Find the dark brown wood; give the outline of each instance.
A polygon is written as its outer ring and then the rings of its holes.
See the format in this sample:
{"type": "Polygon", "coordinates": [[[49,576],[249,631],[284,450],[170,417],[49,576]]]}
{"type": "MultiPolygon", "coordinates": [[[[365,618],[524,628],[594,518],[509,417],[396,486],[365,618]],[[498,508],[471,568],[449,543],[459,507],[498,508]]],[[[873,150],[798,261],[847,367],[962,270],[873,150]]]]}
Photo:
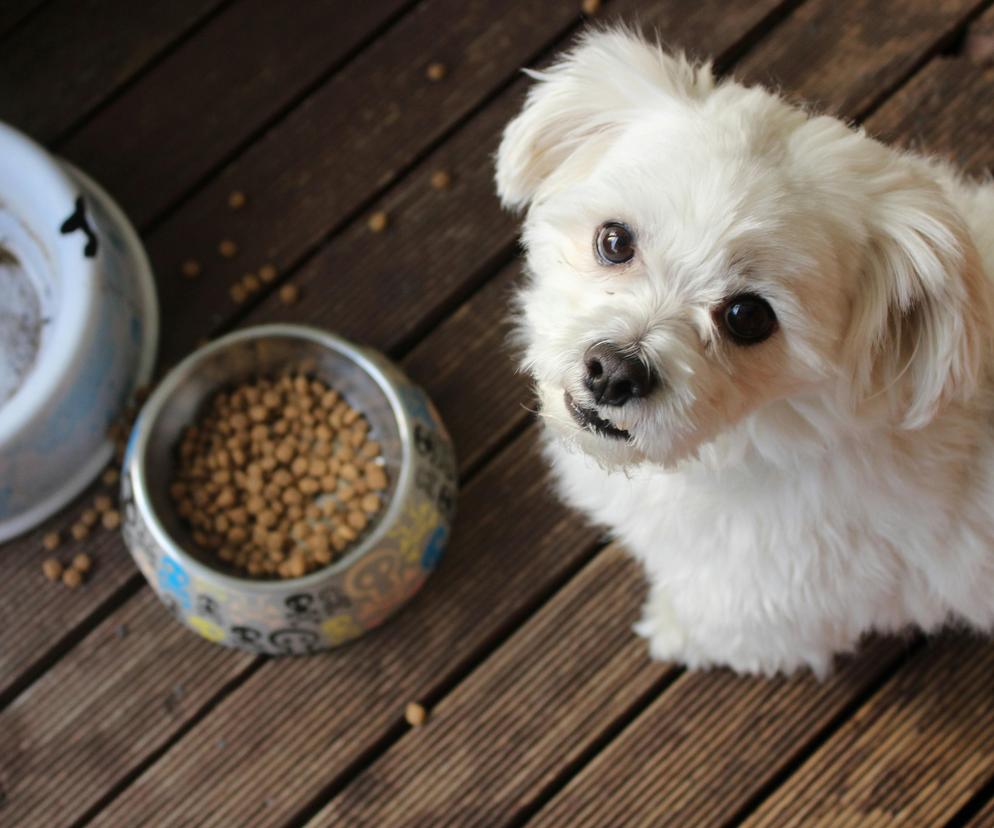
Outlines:
{"type": "Polygon", "coordinates": [[[59,663],[0,715],[0,784],[5,796],[0,802],[0,820],[5,825],[65,826],[82,814],[154,747],[201,709],[226,682],[245,669],[253,657],[231,650],[220,651],[175,623],[150,591],[146,590],[120,612],[97,627],[73,652],[73,660],[59,663]]]}
{"type": "Polygon", "coordinates": [[[781,86],[821,109],[837,112],[848,118],[859,118],[883,95],[887,94],[945,42],[951,33],[987,4],[973,0],[936,0],[932,2],[907,2],[903,0],[851,0],[844,3],[807,3],[786,21],[774,37],[766,39],[748,56],[738,70],[746,80],[781,86]]]}
{"type": "MultiPolygon", "coordinates": [[[[154,819],[164,825],[185,825],[211,813],[218,825],[281,825],[322,789],[322,785],[347,769],[384,733],[401,723],[406,702],[431,697],[465,666],[473,655],[581,560],[590,538],[589,530],[550,495],[543,475],[535,475],[536,437],[530,432],[497,458],[462,493],[452,544],[440,568],[413,602],[380,630],[328,656],[268,662],[210,712],[205,719],[96,818],[95,825],[145,824],[154,819]],[[209,752],[219,737],[226,740],[223,754],[209,752]]],[[[123,686],[104,693],[124,692],[123,686]]]]}
{"type": "MultiPolygon", "coordinates": [[[[644,645],[630,633],[643,592],[641,573],[619,548],[612,548],[599,555],[499,649],[432,710],[425,726],[408,731],[381,760],[373,764],[311,820],[307,826],[388,826],[417,825],[458,828],[506,825],[543,787],[601,737],[606,723],[626,712],[673,668],[648,660],[644,645]]],[[[617,825],[609,812],[606,818],[576,825],[617,825]]]]}
{"type": "Polygon", "coordinates": [[[43,143],[52,140],[121,86],[143,66],[218,5],[222,0],[170,0],[166,2],[133,2],[129,0],[54,0],[5,39],[0,50],[0,119],[8,121],[43,143]]]}
{"type": "Polygon", "coordinates": [[[970,828],[994,828],[994,796],[988,800],[986,804],[967,824],[970,828]]]}
{"type": "Polygon", "coordinates": [[[749,826],[796,826],[857,824],[942,826],[968,799],[994,772],[994,691],[990,679],[994,666],[994,644],[960,638],[933,642],[836,732],[745,824],[749,826]]]}
{"type": "MultiPolygon", "coordinates": [[[[137,225],[142,226],[176,200],[276,115],[407,5],[411,0],[371,0],[350,5],[346,11],[336,0],[313,0],[290,7],[270,0],[244,0],[224,9],[126,92],[102,110],[59,148],[59,152],[85,169],[113,193],[137,225]]],[[[264,192],[253,193],[254,198],[265,199],[264,192]]]]}
{"type": "Polygon", "coordinates": [[[726,824],[752,797],[790,763],[805,742],[839,715],[854,696],[860,694],[892,665],[902,649],[896,642],[879,640],[856,658],[849,659],[831,679],[821,684],[809,676],[787,680],[736,676],[727,671],[687,673],[661,695],[649,707],[541,810],[530,823],[535,826],[610,825],[613,815],[624,814],[631,824],[649,825],[710,826],[726,824]]]}

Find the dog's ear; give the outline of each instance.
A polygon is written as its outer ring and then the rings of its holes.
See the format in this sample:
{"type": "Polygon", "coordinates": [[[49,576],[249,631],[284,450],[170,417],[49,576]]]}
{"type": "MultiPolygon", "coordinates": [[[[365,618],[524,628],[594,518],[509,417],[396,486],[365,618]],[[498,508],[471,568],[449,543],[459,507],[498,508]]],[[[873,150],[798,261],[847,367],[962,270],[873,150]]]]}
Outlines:
{"type": "Polygon", "coordinates": [[[864,256],[863,270],[846,347],[853,372],[851,389],[858,403],[885,402],[904,428],[919,428],[927,424],[945,402],[966,398],[975,392],[990,344],[990,296],[979,257],[962,219],[925,168],[898,171],[902,159],[881,174],[882,184],[871,200],[872,221],[864,256]]]}
{"type": "Polygon", "coordinates": [[[605,147],[628,116],[660,96],[689,100],[705,96],[715,85],[710,65],[694,66],[682,55],[672,56],[631,30],[621,27],[586,33],[576,47],[546,71],[526,71],[535,81],[519,114],[506,128],[496,158],[496,188],[503,204],[509,208],[521,208],[533,201],[543,186],[581,147],[589,149],[592,141],[602,139],[605,147]]]}

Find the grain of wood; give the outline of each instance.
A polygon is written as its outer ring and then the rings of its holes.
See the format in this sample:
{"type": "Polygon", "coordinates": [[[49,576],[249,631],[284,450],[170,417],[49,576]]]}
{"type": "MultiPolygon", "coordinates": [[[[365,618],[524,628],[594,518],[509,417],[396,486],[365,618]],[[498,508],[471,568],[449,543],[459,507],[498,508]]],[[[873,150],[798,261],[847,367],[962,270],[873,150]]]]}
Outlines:
{"type": "Polygon", "coordinates": [[[403,708],[410,699],[427,699],[486,641],[580,559],[590,538],[589,531],[552,498],[543,476],[535,474],[535,435],[530,432],[497,458],[463,491],[451,546],[442,564],[415,601],[380,630],[324,658],[278,660],[266,664],[216,706],[205,719],[96,818],[94,825],[146,824],[154,815],[159,826],[184,825],[196,820],[202,826],[283,825],[329,780],[349,766],[386,730],[403,721],[403,708]],[[210,747],[223,737],[227,750],[216,758],[210,747]]]}
{"type": "Polygon", "coordinates": [[[970,0],[852,0],[846,3],[814,2],[803,4],[778,30],[776,37],[766,39],[746,57],[737,71],[747,80],[778,85],[819,107],[854,118],[897,84],[984,3],[970,0]]]}
{"type": "MultiPolygon", "coordinates": [[[[348,825],[392,826],[417,825],[494,828],[508,823],[522,805],[530,801],[563,767],[578,759],[611,721],[632,705],[672,668],[648,659],[643,643],[631,634],[644,588],[638,566],[616,547],[604,551],[433,710],[430,728],[403,736],[382,759],[371,765],[308,823],[308,827],[348,825]]],[[[608,820],[578,824],[608,825],[608,820]]]]}
{"type": "Polygon", "coordinates": [[[943,825],[966,801],[994,772],[994,691],[989,680],[994,667],[994,644],[963,637],[932,642],[847,721],[815,754],[744,823],[749,827],[772,826],[899,825],[943,825]]]}
{"type": "MultiPolygon", "coordinates": [[[[374,0],[353,5],[345,15],[335,0],[315,0],[297,5],[291,15],[282,4],[264,0],[243,0],[224,9],[132,87],[83,126],[58,150],[102,182],[117,198],[137,225],[142,226],[183,194],[263,124],[287,106],[403,7],[409,0],[374,0]],[[155,147],[168,147],[168,152],[149,151],[155,147]]],[[[218,209],[227,204],[228,192],[218,209]]],[[[266,192],[257,192],[262,201],[266,192]]]]}
{"type": "Polygon", "coordinates": [[[0,54],[0,117],[44,143],[53,139],[122,85],[167,46],[218,5],[222,0],[171,0],[167,3],[135,3],[128,0],[54,0],[5,39],[0,54]]]}
{"type": "MultiPolygon", "coordinates": [[[[63,660],[0,714],[0,784],[5,794],[0,811],[4,825],[69,825],[125,775],[148,751],[186,722],[230,678],[244,669],[253,658],[247,654],[221,649],[199,639],[176,623],[148,589],[111,618],[98,625],[74,650],[72,659],[63,660]],[[116,631],[122,623],[129,630],[123,639],[116,631]]],[[[72,600],[63,589],[63,602],[72,600]]]]}
{"type": "Polygon", "coordinates": [[[877,640],[856,658],[848,660],[836,675],[822,685],[809,676],[773,679],[737,676],[727,671],[686,673],[660,696],[537,814],[530,824],[537,826],[608,825],[613,815],[623,812],[631,825],[711,826],[724,824],[797,753],[805,741],[834,718],[854,696],[860,693],[893,664],[902,648],[895,641],[877,640]]]}

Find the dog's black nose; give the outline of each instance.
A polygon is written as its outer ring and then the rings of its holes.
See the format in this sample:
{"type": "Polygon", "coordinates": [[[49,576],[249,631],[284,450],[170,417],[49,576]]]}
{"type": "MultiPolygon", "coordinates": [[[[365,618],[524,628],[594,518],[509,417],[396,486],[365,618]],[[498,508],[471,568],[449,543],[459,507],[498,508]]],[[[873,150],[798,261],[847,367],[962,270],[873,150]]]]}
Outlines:
{"type": "Polygon", "coordinates": [[[616,346],[604,343],[593,346],[586,351],[584,358],[586,372],[584,383],[598,404],[609,406],[622,406],[630,400],[642,398],[648,395],[655,387],[656,379],[651,369],[636,357],[623,354],[616,346]]]}

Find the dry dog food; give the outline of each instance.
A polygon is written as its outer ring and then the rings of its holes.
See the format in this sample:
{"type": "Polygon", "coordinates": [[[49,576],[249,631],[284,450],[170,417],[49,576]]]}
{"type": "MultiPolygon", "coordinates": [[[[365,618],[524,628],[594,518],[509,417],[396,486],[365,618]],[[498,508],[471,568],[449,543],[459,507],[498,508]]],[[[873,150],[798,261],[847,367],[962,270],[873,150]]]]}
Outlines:
{"type": "Polygon", "coordinates": [[[299,288],[295,285],[291,283],[282,286],[279,291],[279,297],[282,302],[287,305],[295,304],[299,298],[299,288]]]}
{"type": "Polygon", "coordinates": [[[256,380],[215,395],[202,418],[186,429],[178,449],[178,464],[169,492],[178,512],[190,528],[194,543],[226,564],[253,577],[298,577],[335,561],[366,531],[383,505],[382,493],[388,486],[379,444],[369,438],[369,426],[364,416],[324,383],[300,375],[256,380]]]}
{"type": "Polygon", "coordinates": [[[452,182],[451,176],[446,170],[437,170],[432,173],[430,180],[432,187],[437,190],[446,190],[450,189],[452,182]]]}
{"type": "Polygon", "coordinates": [[[431,62],[426,69],[426,76],[430,81],[437,82],[445,78],[447,74],[447,68],[442,62],[431,62]]]}
{"type": "Polygon", "coordinates": [[[197,278],[201,273],[201,266],[197,260],[189,259],[183,262],[181,266],[181,272],[183,276],[190,279],[197,278]]]}
{"type": "Polygon", "coordinates": [[[409,725],[413,727],[419,727],[425,723],[427,718],[427,713],[424,707],[420,704],[416,702],[409,702],[405,709],[405,718],[409,725]]]}
{"type": "Polygon", "coordinates": [[[233,241],[229,239],[224,239],[219,243],[218,248],[220,255],[225,258],[232,258],[237,254],[238,250],[237,244],[233,241]]]}
{"type": "Polygon", "coordinates": [[[260,279],[265,283],[269,283],[275,280],[277,276],[277,271],[274,265],[268,263],[260,266],[258,273],[260,279]]]}
{"type": "Polygon", "coordinates": [[[228,199],[228,206],[233,210],[241,209],[247,202],[247,196],[242,192],[237,190],[230,193],[228,199]]]}
{"type": "Polygon", "coordinates": [[[368,228],[375,233],[383,232],[387,228],[389,221],[387,213],[381,210],[372,213],[369,217],[367,223],[368,228]]]}

